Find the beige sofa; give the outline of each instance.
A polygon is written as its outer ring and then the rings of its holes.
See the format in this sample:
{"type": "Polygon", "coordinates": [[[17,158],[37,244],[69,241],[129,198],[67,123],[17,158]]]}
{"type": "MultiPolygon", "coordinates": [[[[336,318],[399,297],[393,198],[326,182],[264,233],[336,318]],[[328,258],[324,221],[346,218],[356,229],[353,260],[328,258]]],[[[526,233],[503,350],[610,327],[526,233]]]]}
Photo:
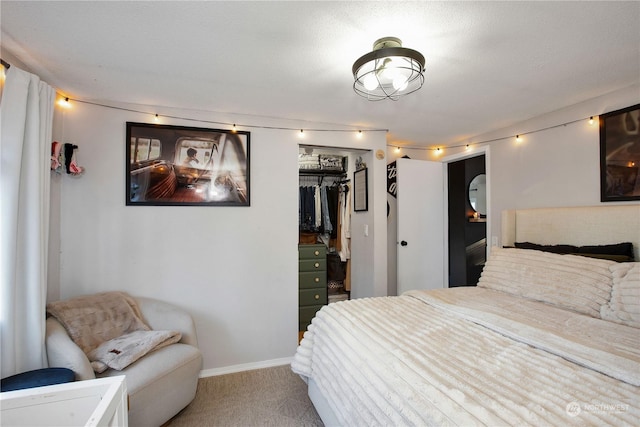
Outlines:
{"type": "Polygon", "coordinates": [[[46,319],[46,344],[49,366],[69,368],[75,372],[77,381],[109,376],[125,375],[129,399],[129,425],[133,427],[162,425],[190,403],[195,396],[199,374],[202,366],[202,357],[198,347],[195,325],[190,315],[182,310],[168,303],[149,298],[134,297],[147,324],[154,330],[172,330],[181,332],[182,336],[180,342],[161,348],[148,354],[121,371],[110,369],[101,374],[95,374],[86,355],[70,338],[62,324],[52,317],[46,319]]]}

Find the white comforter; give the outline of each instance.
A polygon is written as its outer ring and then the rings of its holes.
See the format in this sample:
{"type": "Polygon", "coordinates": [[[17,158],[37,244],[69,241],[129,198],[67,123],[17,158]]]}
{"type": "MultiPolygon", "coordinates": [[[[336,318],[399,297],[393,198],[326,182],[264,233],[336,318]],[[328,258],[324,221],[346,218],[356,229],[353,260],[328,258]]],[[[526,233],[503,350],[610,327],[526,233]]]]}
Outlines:
{"type": "Polygon", "coordinates": [[[292,363],[292,369],[303,377],[314,380],[341,424],[346,426],[503,425],[563,426],[568,425],[640,425],[640,335],[637,329],[589,317],[488,289],[474,288],[459,288],[431,291],[414,291],[398,297],[360,299],[326,305],[317,315],[301,343],[292,363]]]}

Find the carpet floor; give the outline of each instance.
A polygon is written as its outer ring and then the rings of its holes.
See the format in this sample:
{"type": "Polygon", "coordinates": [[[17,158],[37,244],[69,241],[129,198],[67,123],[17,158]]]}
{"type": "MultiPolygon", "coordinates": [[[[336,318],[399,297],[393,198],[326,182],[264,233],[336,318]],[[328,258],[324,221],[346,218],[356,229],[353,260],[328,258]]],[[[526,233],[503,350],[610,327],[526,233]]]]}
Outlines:
{"type": "Polygon", "coordinates": [[[292,372],[289,365],[274,367],[204,378],[199,379],[196,396],[193,402],[162,427],[178,427],[182,426],[197,427],[201,426],[248,427],[268,426],[287,427],[301,426],[319,427],[324,425],[307,395],[307,387],[300,377],[292,372]]]}

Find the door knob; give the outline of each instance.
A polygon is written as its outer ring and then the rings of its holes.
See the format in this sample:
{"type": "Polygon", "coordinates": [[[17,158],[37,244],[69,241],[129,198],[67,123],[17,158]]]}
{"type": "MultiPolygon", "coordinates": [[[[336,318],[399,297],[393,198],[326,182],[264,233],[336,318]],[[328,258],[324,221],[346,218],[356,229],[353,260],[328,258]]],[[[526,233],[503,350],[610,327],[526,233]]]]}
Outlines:
{"type": "Polygon", "coordinates": [[[400,243],[401,246],[407,246],[408,243],[406,242],[408,241],[402,240],[400,243]]]}

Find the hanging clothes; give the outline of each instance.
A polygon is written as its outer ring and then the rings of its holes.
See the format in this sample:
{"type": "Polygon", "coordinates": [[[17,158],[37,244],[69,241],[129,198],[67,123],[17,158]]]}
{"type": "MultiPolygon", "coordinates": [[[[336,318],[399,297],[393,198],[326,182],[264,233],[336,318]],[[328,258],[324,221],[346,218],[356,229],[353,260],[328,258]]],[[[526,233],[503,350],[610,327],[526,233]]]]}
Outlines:
{"type": "Polygon", "coordinates": [[[351,205],[350,188],[348,184],[343,184],[340,188],[339,198],[340,226],[340,245],[339,254],[342,261],[345,262],[350,258],[350,237],[351,215],[351,205]]]}
{"type": "Polygon", "coordinates": [[[338,218],[338,214],[339,194],[338,187],[334,186],[307,185],[299,187],[299,229],[302,231],[309,231],[327,234],[333,239],[337,238],[336,226],[338,218]]]}
{"type": "Polygon", "coordinates": [[[315,217],[315,222],[314,224],[317,230],[318,229],[322,226],[322,209],[321,205],[320,186],[316,185],[315,187],[314,185],[314,195],[315,207],[314,205],[315,211],[314,213],[315,217]]]}
{"type": "MultiPolygon", "coordinates": [[[[329,213],[329,219],[332,224],[337,224],[338,216],[338,201],[339,191],[337,186],[331,186],[326,188],[327,196],[327,205],[329,213]]],[[[337,239],[337,227],[332,227],[332,229],[329,233],[332,239],[337,239]]]]}
{"type": "Polygon", "coordinates": [[[306,231],[316,231],[315,200],[315,189],[310,186],[299,187],[299,229],[306,231]]]}
{"type": "Polygon", "coordinates": [[[332,233],[334,226],[330,219],[328,202],[327,193],[327,188],[322,186],[321,191],[321,197],[322,207],[321,205],[322,215],[323,231],[328,234],[332,233]]]}

